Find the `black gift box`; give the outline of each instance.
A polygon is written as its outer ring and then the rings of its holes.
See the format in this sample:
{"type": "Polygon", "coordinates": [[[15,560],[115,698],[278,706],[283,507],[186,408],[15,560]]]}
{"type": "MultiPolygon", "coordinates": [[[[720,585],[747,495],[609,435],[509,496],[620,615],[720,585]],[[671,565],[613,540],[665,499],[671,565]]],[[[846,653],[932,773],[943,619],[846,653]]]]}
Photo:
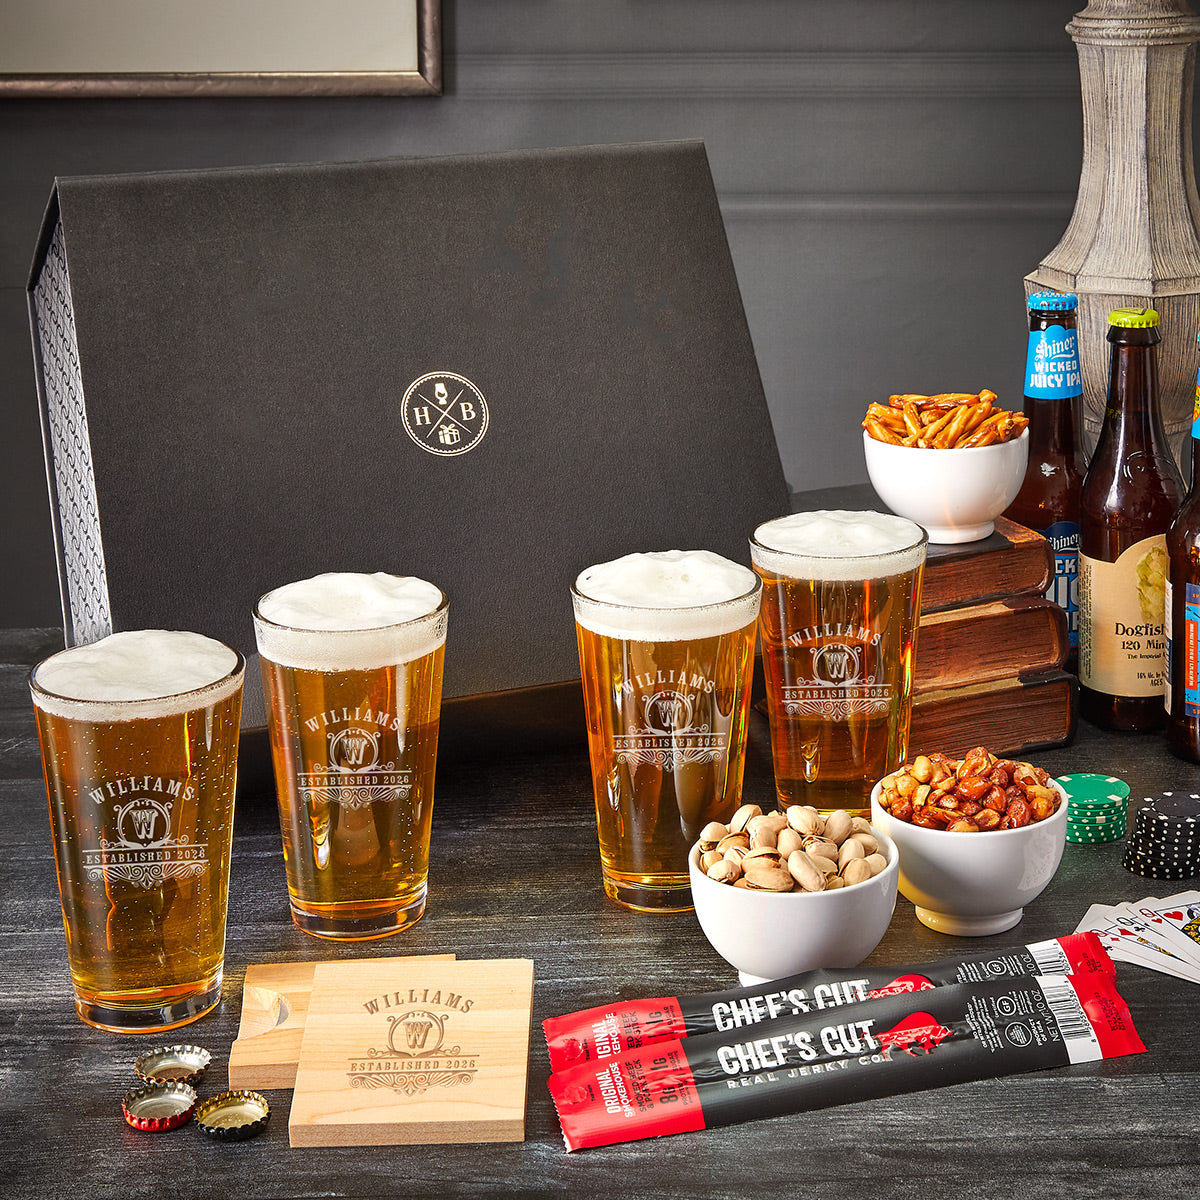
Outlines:
{"type": "MultiPolygon", "coordinates": [[[[52,194],[31,273],[29,301],[68,645],[138,626],[197,629],[252,654],[251,607],[262,592],[324,570],[381,570],[429,578],[451,596],[445,698],[492,696],[483,706],[447,704],[443,747],[480,742],[483,728],[548,737],[573,689],[540,690],[579,678],[568,586],[582,567],[634,550],[701,546],[747,562],[746,538],[757,522],[787,511],[787,493],[703,145],[668,143],[365,162],[59,179],[52,194]]],[[[261,688],[248,670],[246,724],[262,726],[261,688]]]]}

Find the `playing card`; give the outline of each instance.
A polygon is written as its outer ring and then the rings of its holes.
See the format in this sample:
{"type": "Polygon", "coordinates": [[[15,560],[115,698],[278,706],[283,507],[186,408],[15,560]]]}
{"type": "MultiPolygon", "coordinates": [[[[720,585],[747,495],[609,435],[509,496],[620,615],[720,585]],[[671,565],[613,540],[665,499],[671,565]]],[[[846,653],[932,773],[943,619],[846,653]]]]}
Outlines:
{"type": "Polygon", "coordinates": [[[1154,912],[1150,906],[1159,902],[1151,896],[1144,901],[1126,902],[1111,906],[1116,920],[1144,940],[1150,942],[1199,971],[1200,967],[1200,944],[1194,943],[1178,929],[1154,912]],[[1131,920],[1126,922],[1120,914],[1124,914],[1131,920]]]}
{"type": "Polygon", "coordinates": [[[1163,898],[1150,897],[1134,903],[1132,907],[1152,927],[1170,931],[1173,941],[1171,945],[1172,951],[1191,961],[1200,963],[1200,891],[1190,891],[1163,898]]]}
{"type": "Polygon", "coordinates": [[[1143,927],[1131,926],[1140,936],[1159,945],[1165,951],[1196,969],[1200,971],[1200,945],[1191,941],[1177,928],[1155,913],[1152,906],[1160,902],[1155,898],[1151,897],[1143,900],[1129,902],[1115,907],[1122,909],[1143,923],[1143,927]]]}
{"type": "Polygon", "coordinates": [[[1100,938],[1112,958],[1139,965],[1195,983],[1200,983],[1200,968],[1173,954],[1155,941],[1144,920],[1129,913],[1120,906],[1092,905],[1074,932],[1094,931],[1100,938]]]}

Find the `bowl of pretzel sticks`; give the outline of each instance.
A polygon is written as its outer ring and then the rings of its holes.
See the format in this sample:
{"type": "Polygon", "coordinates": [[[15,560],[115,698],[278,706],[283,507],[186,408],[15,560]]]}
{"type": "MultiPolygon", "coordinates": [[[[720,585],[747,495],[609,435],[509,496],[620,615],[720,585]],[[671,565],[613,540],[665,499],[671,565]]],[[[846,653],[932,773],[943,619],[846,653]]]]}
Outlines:
{"type": "Polygon", "coordinates": [[[923,525],[933,543],[959,543],[977,541],[992,534],[995,520],[1015,498],[1023,480],[1028,457],[1028,420],[1023,414],[996,407],[996,394],[986,389],[978,393],[900,394],[891,396],[887,404],[871,403],[862,423],[865,459],[870,480],[878,495],[893,512],[923,525]]]}

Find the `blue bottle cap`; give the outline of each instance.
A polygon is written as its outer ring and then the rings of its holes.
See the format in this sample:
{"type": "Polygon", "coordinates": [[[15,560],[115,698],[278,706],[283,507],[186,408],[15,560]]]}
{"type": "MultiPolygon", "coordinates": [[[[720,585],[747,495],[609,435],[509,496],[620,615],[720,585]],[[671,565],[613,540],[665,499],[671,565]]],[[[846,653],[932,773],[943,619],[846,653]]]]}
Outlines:
{"type": "Polygon", "coordinates": [[[1052,291],[1042,291],[1030,295],[1027,302],[1029,310],[1044,311],[1070,311],[1078,308],[1078,299],[1075,293],[1060,293],[1052,291]]]}

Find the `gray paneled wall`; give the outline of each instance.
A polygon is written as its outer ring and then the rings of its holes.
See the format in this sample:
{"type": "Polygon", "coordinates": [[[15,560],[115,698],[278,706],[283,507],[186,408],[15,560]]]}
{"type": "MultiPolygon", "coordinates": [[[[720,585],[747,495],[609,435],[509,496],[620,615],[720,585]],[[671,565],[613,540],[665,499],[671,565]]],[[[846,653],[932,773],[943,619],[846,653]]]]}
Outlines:
{"type": "Polygon", "coordinates": [[[1075,53],[1063,27],[1083,0],[444,0],[446,95],[439,99],[0,101],[0,389],[5,435],[0,441],[0,499],[6,515],[0,545],[9,580],[0,597],[0,624],[55,624],[58,606],[23,289],[42,208],[54,175],[461,151],[698,136],[706,141],[788,479],[797,490],[865,479],[858,422],[867,401],[897,390],[992,389],[1019,404],[1024,348],[1021,277],[1057,242],[1070,214],[1080,163],[1081,118],[1075,53]]]}

